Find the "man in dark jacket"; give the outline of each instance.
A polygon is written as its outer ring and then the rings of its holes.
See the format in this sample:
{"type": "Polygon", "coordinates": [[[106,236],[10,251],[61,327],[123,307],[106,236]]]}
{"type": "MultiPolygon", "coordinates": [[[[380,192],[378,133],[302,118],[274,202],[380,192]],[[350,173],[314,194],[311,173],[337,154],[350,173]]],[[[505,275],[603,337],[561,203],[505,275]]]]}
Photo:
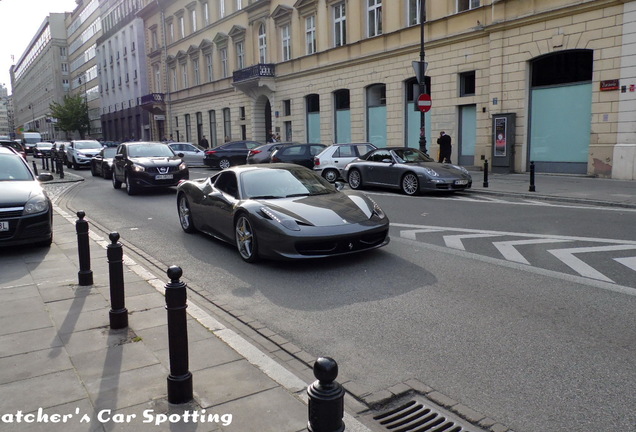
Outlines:
{"type": "Polygon", "coordinates": [[[438,162],[443,162],[452,163],[451,160],[452,145],[451,144],[451,137],[441,130],[440,137],[437,141],[440,147],[439,157],[438,162]]]}
{"type": "Polygon", "coordinates": [[[205,136],[203,136],[199,144],[200,144],[200,146],[204,148],[208,148],[209,147],[209,143],[205,136]]]}

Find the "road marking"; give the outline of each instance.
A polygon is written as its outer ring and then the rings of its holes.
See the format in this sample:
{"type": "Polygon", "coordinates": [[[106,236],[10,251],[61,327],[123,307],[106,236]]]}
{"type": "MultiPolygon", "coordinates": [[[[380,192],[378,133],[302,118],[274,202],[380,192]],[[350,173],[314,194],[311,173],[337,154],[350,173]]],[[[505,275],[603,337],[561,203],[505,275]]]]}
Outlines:
{"type": "Polygon", "coordinates": [[[446,246],[455,249],[465,250],[465,248],[462,241],[463,239],[478,238],[494,237],[498,237],[500,235],[486,234],[465,234],[461,235],[443,236],[446,246]]]}
{"type": "Polygon", "coordinates": [[[563,242],[568,242],[568,240],[558,239],[532,239],[530,240],[522,240],[498,242],[493,242],[493,244],[499,251],[505,259],[523,264],[531,265],[514,246],[533,244],[539,244],[563,242]]]}
{"type": "Polygon", "coordinates": [[[400,231],[400,237],[407,238],[407,239],[416,240],[416,234],[419,233],[439,232],[444,230],[438,229],[421,229],[417,230],[404,230],[400,231]]]}
{"type": "Polygon", "coordinates": [[[621,250],[627,250],[636,249],[636,246],[622,245],[614,245],[612,246],[586,247],[582,248],[554,249],[548,251],[571,268],[582,276],[613,283],[615,282],[578,258],[574,256],[574,254],[612,251],[621,250]]]}
{"type": "Polygon", "coordinates": [[[636,271],[636,257],[627,257],[625,258],[614,258],[614,260],[622,264],[635,271],[636,271]]]}

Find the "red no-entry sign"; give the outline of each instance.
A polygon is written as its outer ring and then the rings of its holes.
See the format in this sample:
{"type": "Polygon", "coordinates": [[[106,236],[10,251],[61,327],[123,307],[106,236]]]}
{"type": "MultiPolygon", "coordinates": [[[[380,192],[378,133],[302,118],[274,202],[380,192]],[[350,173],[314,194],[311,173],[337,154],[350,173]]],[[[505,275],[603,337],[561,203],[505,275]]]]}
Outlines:
{"type": "Polygon", "coordinates": [[[417,103],[418,109],[422,112],[428,112],[431,108],[432,104],[431,97],[429,94],[421,94],[418,98],[417,103]]]}

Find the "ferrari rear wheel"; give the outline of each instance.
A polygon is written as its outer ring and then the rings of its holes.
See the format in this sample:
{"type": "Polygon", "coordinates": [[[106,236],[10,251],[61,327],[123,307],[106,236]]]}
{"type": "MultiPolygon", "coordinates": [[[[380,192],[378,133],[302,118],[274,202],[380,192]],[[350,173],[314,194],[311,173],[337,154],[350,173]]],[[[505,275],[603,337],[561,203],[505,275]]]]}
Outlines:
{"type": "Polygon", "coordinates": [[[356,169],[355,169],[349,172],[348,179],[349,186],[353,189],[361,189],[362,187],[362,180],[360,172],[356,169]]]}
{"type": "Polygon", "coordinates": [[[415,195],[419,190],[419,181],[416,175],[412,173],[408,173],[403,176],[401,183],[401,188],[404,193],[408,195],[415,195]]]}
{"type": "Polygon", "coordinates": [[[252,263],[258,260],[258,256],[256,235],[246,215],[242,214],[237,218],[235,225],[235,229],[236,245],[239,253],[242,259],[247,262],[252,263]]]}
{"type": "Polygon", "coordinates": [[[183,230],[187,233],[192,233],[196,231],[192,221],[192,217],[189,202],[185,195],[181,194],[178,199],[178,211],[180,224],[183,230]]]}

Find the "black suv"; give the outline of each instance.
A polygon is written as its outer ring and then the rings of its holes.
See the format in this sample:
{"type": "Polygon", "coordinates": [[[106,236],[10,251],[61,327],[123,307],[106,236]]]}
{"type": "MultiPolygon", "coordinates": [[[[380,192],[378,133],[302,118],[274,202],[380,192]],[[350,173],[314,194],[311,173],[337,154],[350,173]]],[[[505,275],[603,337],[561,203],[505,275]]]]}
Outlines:
{"type": "Polygon", "coordinates": [[[126,183],[126,190],[129,195],[133,195],[143,188],[151,188],[176,186],[180,181],[189,179],[189,171],[181,156],[175,154],[167,144],[156,142],[129,142],[118,145],[112,168],[112,184],[115,189],[119,189],[122,183],[126,183]]]}

